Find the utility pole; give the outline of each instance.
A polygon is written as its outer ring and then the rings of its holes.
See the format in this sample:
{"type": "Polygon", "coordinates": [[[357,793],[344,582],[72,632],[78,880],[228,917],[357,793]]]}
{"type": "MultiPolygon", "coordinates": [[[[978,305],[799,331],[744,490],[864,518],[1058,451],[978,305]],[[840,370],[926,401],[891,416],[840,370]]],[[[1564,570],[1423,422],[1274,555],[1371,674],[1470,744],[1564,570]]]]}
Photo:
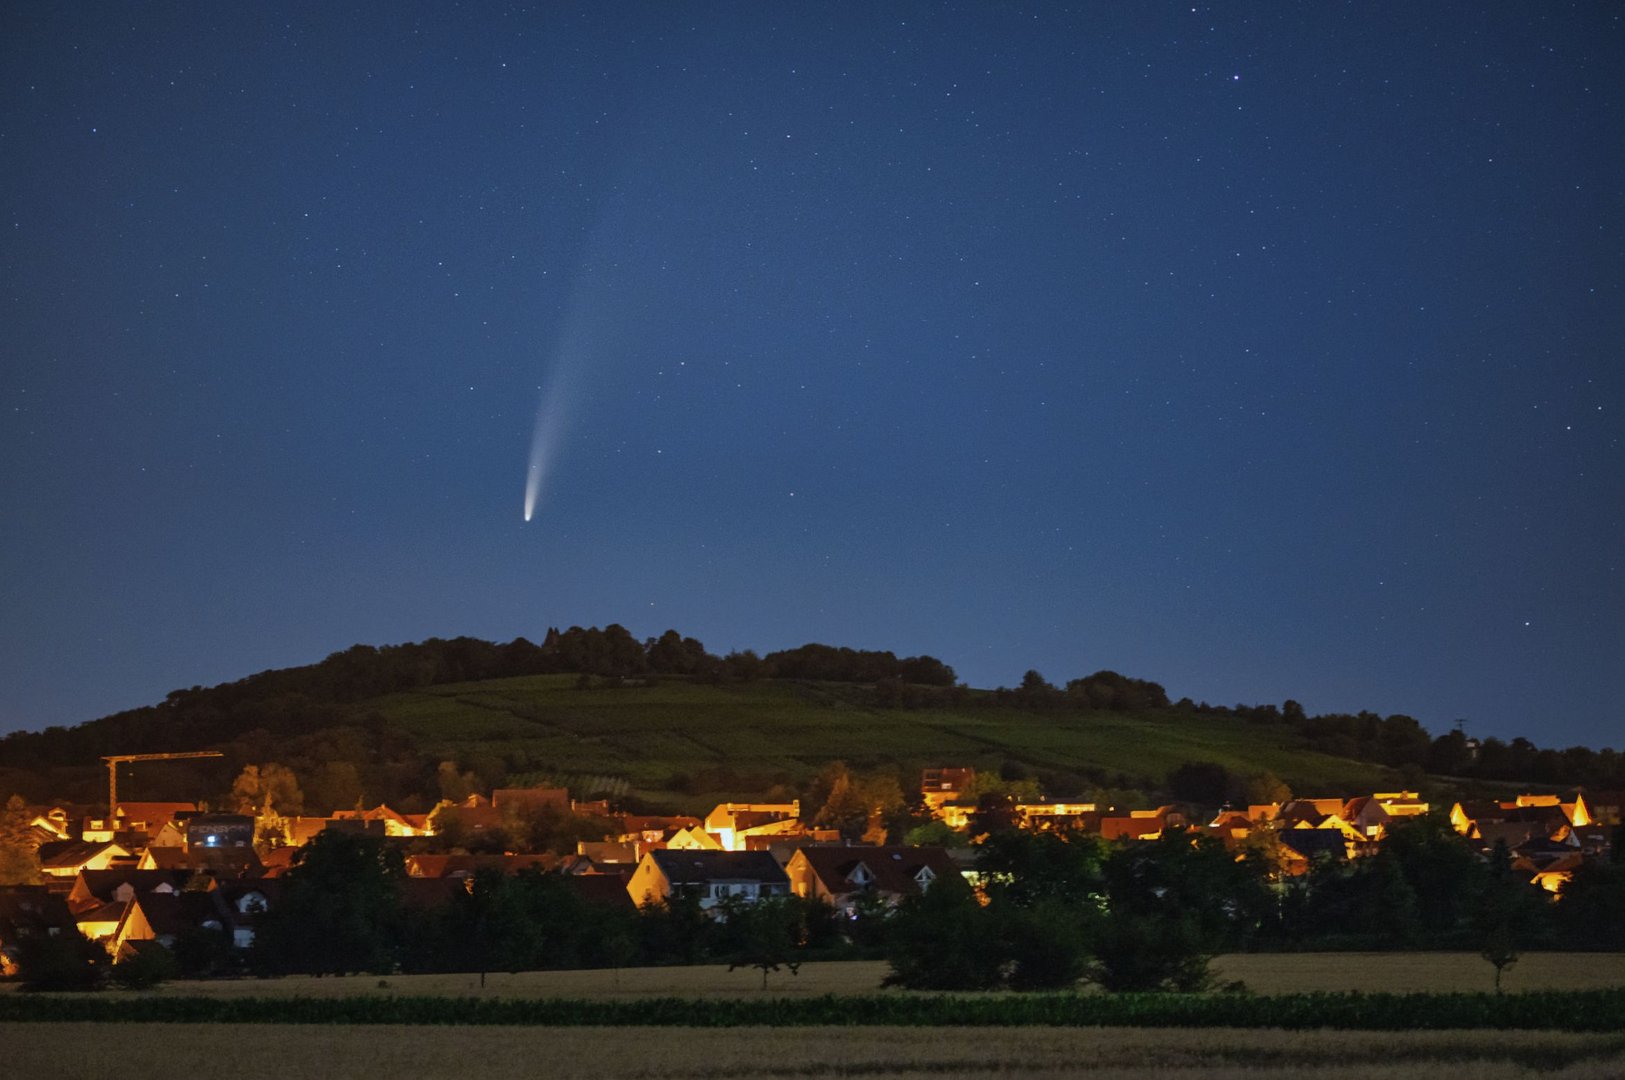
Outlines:
{"type": "Polygon", "coordinates": [[[108,783],[108,825],[111,830],[117,805],[117,786],[116,771],[118,763],[125,762],[208,758],[216,758],[224,756],[220,751],[196,751],[190,752],[156,753],[106,756],[102,757],[109,770],[108,783]]]}

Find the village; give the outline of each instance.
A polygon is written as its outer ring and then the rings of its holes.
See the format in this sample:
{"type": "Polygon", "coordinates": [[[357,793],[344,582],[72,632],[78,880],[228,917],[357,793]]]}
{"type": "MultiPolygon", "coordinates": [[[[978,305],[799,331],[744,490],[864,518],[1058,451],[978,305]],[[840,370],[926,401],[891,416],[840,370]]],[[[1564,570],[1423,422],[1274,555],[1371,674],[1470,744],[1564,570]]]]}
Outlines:
{"type": "Polygon", "coordinates": [[[877,823],[858,839],[812,822],[800,802],[721,802],[703,817],[622,813],[607,800],[573,800],[565,787],[502,788],[443,802],[428,814],[399,813],[385,805],[314,816],[281,816],[268,804],[259,815],[209,812],[194,802],[114,802],[111,815],[83,816],[67,806],[11,804],[7,811],[25,819],[38,864],[37,881],[0,886],[0,973],[15,974],[18,951],[30,937],[78,934],[101,945],[115,964],[202,932],[218,935],[240,956],[253,947],[258,922],[277,906],[284,879],[314,839],[329,831],[369,838],[402,851],[402,903],[426,911],[472,889],[478,874],[546,873],[565,883],[581,902],[629,914],[685,897],[716,919],[758,900],[791,896],[828,905],[840,917],[889,909],[951,875],[981,887],[978,844],[992,828],[1093,839],[1111,846],[1146,844],[1177,836],[1221,846],[1240,859],[1266,857],[1278,889],[1313,872],[1368,860],[1405,822],[1447,814],[1448,827],[1484,861],[1499,853],[1515,875],[1558,900],[1579,867],[1611,856],[1611,834],[1621,821],[1621,792],[1527,794],[1434,807],[1414,791],[1377,792],[1213,809],[1180,803],[1131,810],[1091,803],[977,797],[977,772],[968,766],[924,769],[916,803],[951,843],[894,844],[877,823]],[[569,821],[603,835],[576,841],[574,852],[516,850],[515,821],[569,821]],[[502,838],[502,851],[477,842],[486,835],[502,838]]]}

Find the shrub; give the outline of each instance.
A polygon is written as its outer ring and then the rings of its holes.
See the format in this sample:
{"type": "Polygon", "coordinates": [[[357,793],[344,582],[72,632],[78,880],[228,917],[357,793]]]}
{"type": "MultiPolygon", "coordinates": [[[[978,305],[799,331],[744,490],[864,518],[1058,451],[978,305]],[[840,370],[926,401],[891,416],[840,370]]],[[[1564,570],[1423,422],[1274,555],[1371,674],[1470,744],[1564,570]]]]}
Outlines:
{"type": "Polygon", "coordinates": [[[23,940],[19,946],[17,956],[18,976],[25,989],[39,991],[90,991],[102,988],[111,959],[104,948],[75,931],[48,936],[32,936],[23,940]]]}
{"type": "Polygon", "coordinates": [[[175,956],[162,946],[151,942],[139,948],[127,958],[113,965],[110,972],[112,980],[124,989],[133,990],[150,989],[175,976],[178,968],[175,956]]]}

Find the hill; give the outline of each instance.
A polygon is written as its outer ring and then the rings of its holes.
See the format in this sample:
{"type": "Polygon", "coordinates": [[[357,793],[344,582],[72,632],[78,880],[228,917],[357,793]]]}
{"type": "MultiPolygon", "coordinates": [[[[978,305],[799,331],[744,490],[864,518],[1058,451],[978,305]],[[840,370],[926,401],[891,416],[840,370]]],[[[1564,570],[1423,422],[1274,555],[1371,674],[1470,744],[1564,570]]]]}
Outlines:
{"type": "Polygon", "coordinates": [[[568,782],[579,797],[601,792],[667,806],[701,806],[707,799],[797,793],[829,762],[893,771],[906,791],[925,765],[968,765],[1012,779],[1035,779],[1052,797],[1153,798],[1172,793],[1206,803],[1237,797],[1247,778],[1271,773],[1300,793],[1340,793],[1430,783],[1439,798],[1464,784],[1625,787],[1625,762],[1615,750],[1541,749],[1524,739],[1470,741],[1458,730],[1433,737],[1408,715],[1307,714],[1295,703],[1224,706],[1170,700],[1161,685],[1103,671],[1056,686],[1030,670],[1016,689],[972,690],[938,659],[812,644],[759,657],[749,651],[718,657],[674,631],[641,642],[614,624],[605,628],[550,630],[541,646],[522,639],[504,644],[461,638],[379,647],[357,645],[309,666],[263,672],[232,683],[174,691],[164,701],[78,725],[0,737],[0,794],[97,804],[104,796],[103,755],[217,748],[217,761],[142,764],[120,788],[128,798],[204,797],[222,804],[243,767],[276,763],[292,770],[309,808],[322,811],[363,801],[425,809],[444,793],[526,783],[568,782]]]}
{"type": "Polygon", "coordinates": [[[1309,750],[1302,736],[1282,725],[1264,725],[1223,714],[1208,716],[1167,709],[1135,715],[1114,712],[1038,713],[991,705],[952,709],[899,710],[874,707],[868,687],[849,684],[776,681],[729,686],[673,681],[584,689],[570,676],[540,676],[432,687],[378,699],[370,705],[432,756],[467,761],[485,755],[535,770],[625,778],[632,790],[656,797],[762,792],[775,785],[797,787],[834,759],[862,769],[897,767],[909,776],[926,766],[952,764],[1037,777],[1068,795],[1090,787],[1160,789],[1171,771],[1190,761],[1214,762],[1239,775],[1271,771],[1300,791],[1382,787],[1387,769],[1309,750]]]}

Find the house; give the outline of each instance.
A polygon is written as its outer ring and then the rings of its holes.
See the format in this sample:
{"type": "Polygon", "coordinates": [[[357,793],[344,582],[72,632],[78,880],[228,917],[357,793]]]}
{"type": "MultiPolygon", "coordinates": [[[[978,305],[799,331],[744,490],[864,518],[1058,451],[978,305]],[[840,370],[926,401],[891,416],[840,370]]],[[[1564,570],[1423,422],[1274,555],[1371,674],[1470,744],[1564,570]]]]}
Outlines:
{"type": "Polygon", "coordinates": [[[227,911],[233,946],[243,950],[252,946],[259,917],[271,909],[280,898],[280,882],[261,880],[219,882],[218,889],[220,901],[227,911]]]}
{"type": "Polygon", "coordinates": [[[1156,840],[1169,831],[1177,831],[1189,827],[1192,813],[1190,808],[1181,804],[1169,804],[1153,809],[1130,810],[1127,814],[1111,813],[1096,818],[1085,814],[1081,820],[1105,840],[1156,840]]]}
{"type": "Polygon", "coordinates": [[[187,849],[168,847],[149,847],[135,864],[140,870],[162,870],[191,873],[206,873],[217,879],[252,878],[263,876],[263,865],[255,849],[251,847],[232,846],[228,847],[200,847],[187,849]]]}
{"type": "Polygon", "coordinates": [[[189,872],[122,867],[114,869],[81,871],[65,898],[68,906],[76,915],[111,902],[126,903],[139,893],[154,892],[178,893],[183,890],[191,876],[189,872]]]}
{"type": "Polygon", "coordinates": [[[697,817],[683,816],[626,815],[612,820],[619,831],[614,838],[626,842],[653,844],[664,841],[678,831],[693,828],[703,829],[703,822],[697,817]]]}
{"type": "Polygon", "coordinates": [[[1041,802],[1032,803],[1016,802],[1014,809],[1024,827],[1036,831],[1054,830],[1065,831],[1084,828],[1092,815],[1097,813],[1096,803],[1041,802]]]}
{"type": "Polygon", "coordinates": [[[934,817],[941,817],[940,810],[946,804],[972,800],[976,777],[975,769],[970,767],[935,767],[922,770],[920,790],[924,804],[934,817]]]}
{"type": "Polygon", "coordinates": [[[185,891],[177,894],[154,892],[136,895],[129,903],[122,919],[107,944],[110,953],[118,960],[133,954],[133,942],[154,941],[171,950],[179,938],[190,929],[214,932],[230,939],[234,937],[234,919],[216,890],[203,891],[185,891]]]}
{"type": "Polygon", "coordinates": [[[483,870],[494,870],[509,876],[524,870],[552,871],[557,868],[561,857],[552,854],[512,855],[485,854],[418,854],[407,856],[405,861],[408,877],[420,879],[468,879],[483,870]]]}
{"type": "Polygon", "coordinates": [[[542,814],[553,814],[561,817],[568,816],[571,811],[571,802],[567,787],[534,787],[530,788],[500,788],[493,791],[491,799],[491,807],[501,815],[532,817],[542,814]]]}
{"type": "Polygon", "coordinates": [[[822,900],[849,916],[863,896],[875,897],[888,906],[894,906],[905,897],[924,893],[941,877],[958,875],[960,870],[942,847],[874,846],[809,846],[798,849],[784,868],[792,893],[804,898],[822,900]]]}
{"type": "Polygon", "coordinates": [[[1349,855],[1349,843],[1339,830],[1307,827],[1284,828],[1277,832],[1283,858],[1282,868],[1286,874],[1297,876],[1305,873],[1319,860],[1345,862],[1349,855]]]}
{"type": "Polygon", "coordinates": [[[646,846],[646,848],[664,847],[674,850],[725,850],[715,834],[706,831],[703,827],[697,825],[676,832],[662,842],[646,846]]]}
{"type": "Polygon", "coordinates": [[[72,839],[72,821],[66,809],[60,806],[34,806],[26,808],[33,841],[36,845],[72,839]]]}
{"type": "Polygon", "coordinates": [[[769,853],[757,851],[679,851],[660,849],[647,852],[627,883],[626,890],[634,903],[643,906],[661,902],[678,892],[696,896],[702,909],[709,910],[728,898],[737,898],[747,901],[789,895],[789,881],[784,871],[769,853]]]}
{"type": "Polygon", "coordinates": [[[78,930],[84,937],[97,942],[104,942],[115,934],[129,907],[130,900],[112,900],[76,914],[75,919],[78,930]]]}
{"type": "Polygon", "coordinates": [[[1379,840],[1384,836],[1389,823],[1393,818],[1383,803],[1374,796],[1363,796],[1349,800],[1340,816],[1352,829],[1363,837],[1373,840],[1379,840]]]}
{"type": "Polygon", "coordinates": [[[932,812],[935,818],[954,830],[964,830],[970,827],[972,818],[979,808],[977,800],[967,797],[961,797],[942,802],[935,807],[932,812]]]}
{"type": "Polygon", "coordinates": [[[1431,804],[1422,800],[1417,792],[1401,791],[1398,792],[1375,793],[1370,797],[1379,803],[1391,818],[1408,818],[1422,816],[1429,812],[1431,804]]]}
{"type": "Polygon", "coordinates": [[[1203,827],[1203,831],[1225,843],[1227,847],[1236,848],[1252,834],[1258,824],[1247,812],[1232,809],[1221,811],[1203,827]]]}
{"type": "Polygon", "coordinates": [[[336,811],[330,816],[329,822],[363,822],[375,827],[368,832],[378,832],[387,837],[412,837],[433,835],[426,816],[400,814],[383,803],[369,810],[336,811]]]}
{"type": "Polygon", "coordinates": [[[133,864],[134,857],[130,849],[114,841],[74,841],[70,840],[41,845],[38,852],[42,873],[52,878],[72,879],[85,869],[102,870],[121,863],[133,864]]]}
{"type": "Polygon", "coordinates": [[[629,864],[635,866],[639,858],[636,844],[613,841],[578,841],[577,854],[589,860],[596,866],[629,864]]]}
{"type": "Polygon", "coordinates": [[[1449,815],[1452,826],[1461,834],[1472,838],[1486,826],[1507,823],[1528,824],[1552,836],[1566,826],[1587,826],[1594,822],[1590,806],[1582,794],[1577,793],[1567,802],[1559,796],[1546,794],[1525,794],[1506,801],[1477,800],[1457,802],[1453,805],[1449,815]]]}
{"type": "Polygon", "coordinates": [[[199,809],[194,802],[121,802],[114,814],[117,832],[121,834],[135,834],[149,841],[174,822],[182,828],[186,819],[197,814],[199,809]]]}
{"type": "Polygon", "coordinates": [[[194,850],[205,848],[251,848],[254,842],[256,825],[253,816],[238,814],[198,814],[186,820],[187,849],[194,850]]]}
{"type": "Polygon", "coordinates": [[[1616,827],[1622,824],[1622,812],[1625,812],[1625,791],[1595,791],[1586,802],[1594,820],[1594,824],[1612,827],[1616,827]]]}
{"type": "Polygon", "coordinates": [[[721,848],[727,851],[744,851],[749,849],[749,838],[791,835],[803,831],[799,816],[800,812],[799,799],[786,803],[725,803],[717,805],[707,816],[704,823],[705,831],[713,834],[721,848]]]}
{"type": "Polygon", "coordinates": [[[0,886],[0,976],[16,975],[17,952],[24,942],[36,936],[55,936],[77,932],[75,921],[63,897],[39,885],[0,886]]]}

